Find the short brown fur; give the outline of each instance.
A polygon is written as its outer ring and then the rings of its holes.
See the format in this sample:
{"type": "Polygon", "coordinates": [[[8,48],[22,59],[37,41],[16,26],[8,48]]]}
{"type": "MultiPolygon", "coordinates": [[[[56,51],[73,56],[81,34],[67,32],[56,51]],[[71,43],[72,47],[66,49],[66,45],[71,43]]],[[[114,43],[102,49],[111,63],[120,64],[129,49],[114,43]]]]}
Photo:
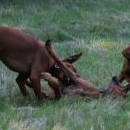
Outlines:
{"type": "MultiPolygon", "coordinates": [[[[48,52],[45,47],[45,44],[31,36],[24,34],[24,33],[12,28],[6,27],[0,27],[0,58],[1,60],[7,67],[16,72],[19,73],[19,74],[16,80],[23,96],[27,96],[27,92],[26,89],[25,84],[32,88],[33,88],[35,95],[38,100],[41,100],[45,98],[46,96],[46,94],[41,91],[40,80],[42,71],[43,72],[49,72],[51,67],[55,64],[55,62],[52,57],[48,54],[48,52]]],[[[71,56],[63,60],[63,64],[67,64],[69,67],[74,68],[72,65],[73,62],[77,60],[80,56],[81,55],[73,55],[75,56],[71,56]],[[68,63],[68,59],[70,60],[68,63]],[[72,59],[72,63],[71,61],[72,59]]],[[[54,88],[52,87],[54,90],[57,98],[60,98],[61,94],[60,96],[59,88],[54,88]]],[[[64,72],[61,72],[56,75],[54,73],[54,77],[55,75],[58,79],[60,77],[62,80],[63,76],[59,74],[64,72]]]]}

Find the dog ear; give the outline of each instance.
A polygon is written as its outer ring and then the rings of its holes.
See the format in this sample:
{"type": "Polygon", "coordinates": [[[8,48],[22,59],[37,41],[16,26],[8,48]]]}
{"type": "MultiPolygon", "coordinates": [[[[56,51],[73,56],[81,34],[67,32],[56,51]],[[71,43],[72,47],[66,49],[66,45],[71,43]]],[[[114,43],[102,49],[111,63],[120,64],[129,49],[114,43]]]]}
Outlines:
{"type": "Polygon", "coordinates": [[[81,57],[82,53],[78,53],[80,54],[77,54],[70,56],[69,57],[62,60],[64,62],[74,63],[76,61],[81,57]]]}

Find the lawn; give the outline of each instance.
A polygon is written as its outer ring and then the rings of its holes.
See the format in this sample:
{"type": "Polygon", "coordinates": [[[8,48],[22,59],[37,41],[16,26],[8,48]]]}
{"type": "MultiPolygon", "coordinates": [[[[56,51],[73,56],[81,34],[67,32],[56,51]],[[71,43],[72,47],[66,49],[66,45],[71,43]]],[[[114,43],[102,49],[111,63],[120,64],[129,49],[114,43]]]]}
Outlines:
{"type": "MultiPolygon", "coordinates": [[[[58,56],[63,58],[76,53],[83,52],[83,56],[74,64],[78,71],[78,73],[94,84],[96,86],[100,88],[108,85],[112,76],[119,74],[123,61],[122,50],[129,45],[130,41],[130,0],[64,0],[23,0],[0,0],[0,25],[14,27],[43,41],[49,38],[53,41],[53,46],[58,56]]],[[[27,98],[22,97],[19,89],[15,81],[17,74],[11,71],[0,62],[0,130],[130,130],[130,93],[127,98],[123,100],[113,100],[109,98],[105,98],[97,100],[91,100],[87,98],[81,98],[63,97],[58,101],[46,101],[42,103],[37,102],[33,93],[32,90],[28,89],[30,96],[27,98]]],[[[42,80],[42,88],[48,89],[47,83],[42,80]]]]}

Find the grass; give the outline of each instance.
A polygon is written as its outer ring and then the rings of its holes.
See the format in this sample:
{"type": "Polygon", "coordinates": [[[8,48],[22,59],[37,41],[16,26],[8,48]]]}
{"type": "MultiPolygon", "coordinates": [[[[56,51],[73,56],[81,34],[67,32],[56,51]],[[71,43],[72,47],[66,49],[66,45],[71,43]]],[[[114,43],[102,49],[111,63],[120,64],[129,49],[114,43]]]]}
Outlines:
{"type": "MultiPolygon", "coordinates": [[[[69,0],[64,1],[58,0],[57,1],[51,0],[39,0],[35,1],[29,0],[0,0],[0,26],[11,26],[19,29],[44,41],[49,37],[54,43],[54,47],[58,55],[62,58],[75,53],[83,52],[83,56],[75,64],[76,67],[79,73],[94,84],[95,86],[100,87],[107,86],[113,75],[117,75],[121,69],[123,58],[120,52],[129,44],[130,38],[130,0],[86,0],[82,1],[78,0],[73,1],[69,0]]],[[[29,88],[30,97],[26,98],[23,98],[15,81],[17,74],[9,70],[1,62],[0,65],[0,123],[1,121],[0,130],[80,130],[130,130],[130,95],[124,100],[114,100],[107,98],[96,100],[92,100],[85,98],[76,99],[69,97],[64,97],[58,101],[47,101],[39,104],[35,99],[33,93],[29,88]]],[[[47,86],[45,82],[41,81],[44,86],[47,86]]]]}

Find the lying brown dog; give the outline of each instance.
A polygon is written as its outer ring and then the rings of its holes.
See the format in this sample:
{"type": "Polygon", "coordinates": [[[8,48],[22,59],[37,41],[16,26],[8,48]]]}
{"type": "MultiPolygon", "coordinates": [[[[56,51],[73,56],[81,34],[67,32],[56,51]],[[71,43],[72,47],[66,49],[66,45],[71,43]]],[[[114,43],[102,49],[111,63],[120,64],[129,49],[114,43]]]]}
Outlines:
{"type": "MultiPolygon", "coordinates": [[[[114,98],[124,98],[126,97],[128,92],[130,89],[130,84],[127,85],[123,87],[124,86],[121,86],[116,78],[117,77],[113,77],[110,83],[107,88],[99,88],[99,92],[91,91],[91,92],[85,88],[81,86],[80,87],[72,83],[71,85],[64,86],[58,79],[54,77],[49,73],[42,73],[42,78],[44,78],[49,84],[50,85],[57,88],[58,86],[62,95],[63,95],[83,97],[88,97],[94,99],[96,98],[108,96],[114,98]]],[[[47,95],[50,96],[55,97],[54,93],[52,92],[47,95]]]]}
{"type": "MultiPolygon", "coordinates": [[[[52,74],[52,75],[56,77],[64,83],[68,82],[69,80],[68,76],[62,71],[53,59],[48,53],[48,52],[45,47],[44,43],[38,40],[15,29],[7,27],[0,27],[0,59],[7,67],[16,72],[19,74],[16,80],[17,83],[20,89],[23,96],[27,96],[27,93],[25,85],[27,85],[33,89],[37,99],[41,100],[46,97],[46,94],[41,91],[40,80],[42,71],[43,72],[48,72],[52,74]],[[29,79],[30,81],[26,80],[29,79]]],[[[72,64],[74,62],[82,55],[80,54],[76,55],[74,55],[62,60],[62,63],[66,65],[67,67],[73,71],[75,71],[75,70],[72,64]]],[[[60,96],[59,88],[53,88],[53,85],[52,88],[54,91],[57,98],[60,98],[61,94],[60,96]]]]}
{"type": "Polygon", "coordinates": [[[72,71],[63,64],[56,55],[53,51],[51,47],[51,43],[49,40],[45,45],[47,50],[50,55],[61,68],[68,77],[70,77],[71,81],[72,81],[70,85],[66,86],[65,86],[56,78],[55,78],[51,75],[47,73],[42,73],[42,75],[41,77],[48,81],[49,85],[57,88],[58,87],[60,88],[60,92],[63,94],[72,95],[86,96],[92,98],[99,98],[101,96],[110,95],[116,97],[125,97],[130,88],[128,86],[124,88],[122,88],[118,82],[118,81],[115,76],[114,78],[113,76],[112,81],[109,85],[108,88],[104,89],[105,90],[99,89],[95,87],[86,80],[81,77],[72,71]]]}
{"type": "MultiPolygon", "coordinates": [[[[80,87],[76,85],[73,83],[72,82],[69,86],[68,84],[67,86],[62,84],[58,79],[54,77],[49,73],[42,73],[41,77],[47,81],[49,85],[50,85],[57,88],[58,87],[59,87],[61,94],[64,95],[79,96],[83,97],[86,96],[92,98],[97,98],[99,95],[99,93],[94,91],[89,92],[88,90],[81,86],[82,87],[80,87]]],[[[50,95],[54,97],[55,97],[54,93],[52,91],[50,95]]]]}

